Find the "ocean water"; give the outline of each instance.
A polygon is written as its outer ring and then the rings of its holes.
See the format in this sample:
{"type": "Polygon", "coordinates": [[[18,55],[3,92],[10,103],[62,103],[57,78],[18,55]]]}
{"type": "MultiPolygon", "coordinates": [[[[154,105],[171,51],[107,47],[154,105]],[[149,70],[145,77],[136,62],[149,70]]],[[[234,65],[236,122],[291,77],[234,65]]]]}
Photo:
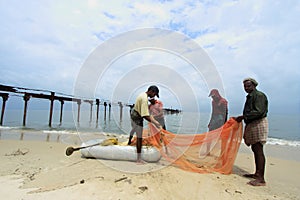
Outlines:
{"type": "MultiPolygon", "coordinates": [[[[81,134],[97,136],[97,134],[111,134],[128,136],[131,127],[128,107],[124,107],[123,111],[121,116],[118,107],[111,109],[111,112],[107,111],[105,115],[104,110],[100,110],[98,121],[96,119],[96,114],[93,110],[92,114],[88,109],[80,111],[79,123],[78,118],[77,111],[68,110],[64,110],[63,113],[62,123],[60,123],[60,110],[54,110],[53,114],[51,127],[49,127],[49,110],[27,110],[26,125],[23,127],[23,110],[5,110],[3,124],[0,128],[0,139],[19,139],[25,135],[27,140],[31,140],[40,139],[50,135],[68,135],[81,134]]],[[[267,143],[273,145],[284,145],[298,147],[300,148],[300,117],[297,115],[268,114],[269,128],[269,137],[267,143]]],[[[184,112],[176,114],[165,114],[167,130],[174,133],[187,134],[199,134],[207,132],[207,126],[210,115],[209,113],[197,113],[184,112]]]]}

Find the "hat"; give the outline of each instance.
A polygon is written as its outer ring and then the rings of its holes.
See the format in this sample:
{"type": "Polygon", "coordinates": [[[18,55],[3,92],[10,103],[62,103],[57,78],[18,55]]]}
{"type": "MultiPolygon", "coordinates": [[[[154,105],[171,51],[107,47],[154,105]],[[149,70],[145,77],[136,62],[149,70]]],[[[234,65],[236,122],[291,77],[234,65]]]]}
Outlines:
{"type": "Polygon", "coordinates": [[[247,78],[243,80],[243,84],[244,83],[247,81],[251,81],[256,87],[258,84],[258,83],[255,79],[251,78],[247,78]]]}
{"type": "Polygon", "coordinates": [[[159,98],[159,90],[157,86],[153,85],[149,87],[148,90],[148,91],[152,90],[151,91],[155,92],[157,97],[159,98]]]}
{"type": "Polygon", "coordinates": [[[209,97],[214,96],[219,96],[219,93],[217,89],[212,89],[209,95],[209,97]]]}

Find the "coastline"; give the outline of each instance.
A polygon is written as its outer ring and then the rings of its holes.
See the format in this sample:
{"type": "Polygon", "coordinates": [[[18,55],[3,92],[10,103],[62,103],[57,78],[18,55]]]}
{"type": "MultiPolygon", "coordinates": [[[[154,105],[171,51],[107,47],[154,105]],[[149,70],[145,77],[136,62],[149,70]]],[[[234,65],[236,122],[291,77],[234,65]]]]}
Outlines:
{"type": "MultiPolygon", "coordinates": [[[[94,132],[82,133],[78,134],[76,131],[72,132],[64,131],[39,131],[25,130],[21,131],[18,129],[14,130],[8,129],[0,129],[0,140],[32,141],[51,142],[58,142],[71,145],[80,145],[84,141],[97,138],[102,138],[106,136],[112,135],[117,137],[121,140],[128,137],[128,135],[123,135],[111,133],[103,132],[94,132]]],[[[300,161],[300,150],[299,141],[290,141],[278,139],[268,138],[268,141],[264,147],[266,156],[269,156],[281,159],[300,161]]],[[[240,147],[239,152],[244,153],[252,153],[251,149],[244,144],[242,139],[240,147]]]]}
{"type": "MultiPolygon", "coordinates": [[[[287,160],[300,162],[300,147],[299,147],[284,145],[268,144],[268,143],[264,145],[264,152],[266,157],[270,157],[285,160],[287,160]]],[[[253,154],[250,147],[248,147],[242,142],[240,146],[239,153],[253,154]]]]}
{"type": "Polygon", "coordinates": [[[157,164],[148,163],[139,167],[135,162],[115,161],[104,161],[82,158],[78,152],[69,157],[65,156],[65,149],[71,144],[52,141],[0,140],[0,155],[1,159],[0,166],[0,192],[8,199],[52,199],[53,195],[58,199],[127,199],[131,198],[140,199],[252,199],[300,199],[300,192],[299,173],[300,163],[298,159],[294,159],[299,152],[284,146],[274,145],[265,145],[267,161],[266,170],[267,187],[255,187],[247,185],[248,179],[241,174],[253,172],[254,162],[251,150],[242,143],[234,165],[233,173],[229,175],[224,175],[216,173],[208,174],[201,174],[184,171],[172,166],[165,166],[158,170],[153,170],[157,164]],[[128,173],[112,167],[117,166],[134,167],[150,171],[145,173],[128,173]]]}

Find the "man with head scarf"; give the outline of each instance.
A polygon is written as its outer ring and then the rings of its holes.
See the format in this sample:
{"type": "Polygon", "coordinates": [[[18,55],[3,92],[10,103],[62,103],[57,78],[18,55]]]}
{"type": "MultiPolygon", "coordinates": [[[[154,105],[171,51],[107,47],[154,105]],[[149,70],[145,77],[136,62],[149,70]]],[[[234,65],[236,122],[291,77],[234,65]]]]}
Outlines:
{"type": "MultiPolygon", "coordinates": [[[[219,128],[224,125],[224,124],[227,120],[228,110],[228,104],[227,100],[220,95],[218,90],[216,89],[212,89],[210,92],[209,97],[213,98],[212,99],[212,111],[210,120],[208,126],[209,131],[212,131],[219,128]]],[[[211,148],[211,143],[212,142],[208,141],[206,143],[206,154],[209,155],[212,149],[211,148]]],[[[221,156],[224,152],[223,151],[223,141],[220,143],[222,144],[221,151],[221,156]]],[[[208,138],[210,138],[209,135],[208,138]]]]}
{"type": "Polygon", "coordinates": [[[163,105],[162,101],[161,101],[157,99],[155,99],[155,97],[149,99],[150,105],[149,103],[149,108],[150,116],[151,114],[154,118],[155,119],[159,122],[163,129],[166,130],[165,121],[164,116],[163,105]]]}
{"type": "Polygon", "coordinates": [[[268,100],[266,96],[263,92],[257,90],[256,88],[258,84],[256,80],[252,78],[246,78],[243,82],[244,86],[244,90],[248,93],[244,107],[243,115],[235,118],[240,123],[243,119],[246,124],[243,137],[246,145],[251,147],[254,154],[255,164],[256,168],[254,174],[246,174],[243,176],[250,178],[255,179],[247,183],[254,186],[265,186],[266,184],[264,177],[265,167],[265,157],[263,149],[263,145],[266,143],[268,134],[268,122],[267,118],[268,106],[268,100]]]}
{"type": "Polygon", "coordinates": [[[212,89],[209,95],[212,99],[212,112],[210,121],[208,125],[209,131],[211,131],[221,127],[227,120],[228,110],[228,104],[227,100],[220,95],[218,90],[216,89],[212,89]]]}

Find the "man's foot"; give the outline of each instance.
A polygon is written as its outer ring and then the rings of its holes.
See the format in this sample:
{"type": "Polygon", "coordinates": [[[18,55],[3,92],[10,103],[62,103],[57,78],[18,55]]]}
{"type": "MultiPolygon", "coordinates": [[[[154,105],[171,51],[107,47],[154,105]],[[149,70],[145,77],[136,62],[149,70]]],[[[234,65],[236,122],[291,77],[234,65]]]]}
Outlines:
{"type": "Polygon", "coordinates": [[[138,159],[136,163],[139,165],[143,165],[147,163],[141,159],[138,159]]]}
{"type": "Polygon", "coordinates": [[[257,180],[253,180],[247,183],[248,184],[254,186],[266,186],[266,182],[265,181],[256,179],[257,180]]]}
{"type": "Polygon", "coordinates": [[[169,153],[166,147],[165,151],[166,155],[169,155],[169,153]]]}
{"type": "Polygon", "coordinates": [[[258,177],[258,175],[254,174],[244,174],[243,176],[247,178],[252,178],[257,179],[258,177]]]}

